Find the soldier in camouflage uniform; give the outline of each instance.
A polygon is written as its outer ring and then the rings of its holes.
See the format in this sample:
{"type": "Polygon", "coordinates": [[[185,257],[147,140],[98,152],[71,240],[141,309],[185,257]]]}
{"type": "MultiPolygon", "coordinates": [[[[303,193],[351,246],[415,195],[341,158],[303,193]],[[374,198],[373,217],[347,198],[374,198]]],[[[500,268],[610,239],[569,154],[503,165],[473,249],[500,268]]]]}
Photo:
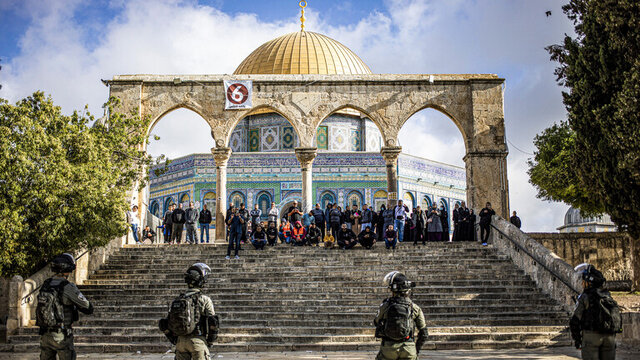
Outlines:
{"type": "MultiPolygon", "coordinates": [[[[40,360],[55,360],[57,355],[59,360],[72,360],[76,359],[76,354],[74,346],[72,323],[78,319],[78,311],[88,314],[93,314],[93,306],[84,296],[79,290],[76,285],[68,281],[69,274],[76,268],[75,260],[72,255],[66,253],[57,257],[52,261],[51,268],[55,275],[51,278],[45,280],[41,289],[41,293],[53,290],[61,303],[63,312],[63,318],[58,326],[45,327],[40,324],[40,360]]],[[[36,312],[38,317],[41,310],[37,309],[36,312]]],[[[39,307],[41,299],[39,294],[39,307]]]]}
{"type": "Polygon", "coordinates": [[[376,360],[414,360],[418,358],[418,354],[428,335],[424,315],[420,307],[412,302],[409,297],[411,289],[415,287],[415,283],[410,282],[403,274],[397,271],[393,271],[385,276],[383,283],[390,288],[393,296],[386,299],[381,305],[374,321],[376,328],[376,337],[383,339],[376,360]]]}
{"type": "Polygon", "coordinates": [[[194,330],[190,334],[176,336],[171,330],[171,311],[168,318],[160,320],[160,328],[175,347],[175,360],[210,360],[210,354],[209,348],[217,338],[218,334],[219,321],[215,313],[212,300],[206,295],[202,294],[202,289],[211,270],[205,263],[196,263],[189,267],[185,275],[185,281],[188,286],[188,290],[180,296],[191,299],[195,298],[195,310],[198,315],[193,318],[198,319],[194,330]]]}
{"type": "MultiPolygon", "coordinates": [[[[579,297],[573,314],[570,320],[570,326],[571,334],[577,349],[581,349],[582,359],[589,360],[614,360],[616,350],[615,333],[607,332],[603,332],[599,323],[598,315],[599,307],[598,302],[604,299],[613,302],[617,308],[617,305],[607,290],[601,289],[606,280],[601,273],[591,265],[587,264],[581,264],[576,267],[576,271],[580,271],[584,291],[579,297]]],[[[621,332],[621,323],[619,326],[621,332]]]]}

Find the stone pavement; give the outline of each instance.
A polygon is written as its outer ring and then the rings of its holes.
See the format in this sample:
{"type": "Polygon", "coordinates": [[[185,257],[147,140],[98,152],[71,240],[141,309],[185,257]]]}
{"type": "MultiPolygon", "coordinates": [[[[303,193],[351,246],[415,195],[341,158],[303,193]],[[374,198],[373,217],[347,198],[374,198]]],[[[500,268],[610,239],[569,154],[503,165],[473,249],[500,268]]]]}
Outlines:
{"type": "MultiPolygon", "coordinates": [[[[455,350],[423,351],[418,359],[441,360],[461,360],[465,359],[478,360],[510,359],[527,360],[541,360],[554,359],[561,360],[580,359],[579,351],[569,347],[507,350],[455,350]]],[[[376,352],[309,352],[280,352],[258,353],[221,353],[212,355],[212,360],[274,360],[291,359],[314,360],[369,360],[375,357],[376,352]]],[[[134,359],[147,360],[167,360],[175,358],[173,353],[161,354],[138,354],[128,353],[126,354],[80,354],[77,359],[116,360],[134,359]]],[[[38,360],[38,353],[21,354],[11,353],[0,353],[0,360],[38,360]]],[[[640,358],[640,351],[622,350],[618,349],[616,359],[621,360],[632,360],[640,358]]]]}

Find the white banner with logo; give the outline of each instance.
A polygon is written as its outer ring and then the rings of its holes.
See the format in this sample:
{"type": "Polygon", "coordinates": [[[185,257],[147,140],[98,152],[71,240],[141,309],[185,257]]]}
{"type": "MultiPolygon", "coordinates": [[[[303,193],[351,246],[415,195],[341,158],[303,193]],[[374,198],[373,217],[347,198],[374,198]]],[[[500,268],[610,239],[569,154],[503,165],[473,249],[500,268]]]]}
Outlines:
{"type": "Polygon", "coordinates": [[[252,108],[252,80],[246,80],[238,81],[230,80],[224,80],[225,98],[225,110],[234,109],[248,109],[252,108]]]}

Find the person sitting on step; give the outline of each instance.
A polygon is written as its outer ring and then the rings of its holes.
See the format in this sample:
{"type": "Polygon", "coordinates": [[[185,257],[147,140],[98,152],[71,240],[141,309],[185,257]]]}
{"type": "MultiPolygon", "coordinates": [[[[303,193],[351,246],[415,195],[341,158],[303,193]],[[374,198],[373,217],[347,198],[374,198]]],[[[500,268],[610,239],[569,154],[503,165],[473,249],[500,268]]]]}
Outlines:
{"type": "Polygon", "coordinates": [[[264,250],[265,246],[267,243],[267,234],[263,231],[262,226],[258,224],[255,229],[255,230],[252,235],[252,244],[255,248],[257,250],[264,250]]]}
{"type": "Polygon", "coordinates": [[[384,239],[386,248],[387,249],[393,248],[395,250],[398,238],[398,234],[396,230],[394,230],[394,225],[390,224],[387,229],[385,233],[384,239]]]}
{"type": "Polygon", "coordinates": [[[285,243],[289,244],[291,240],[291,229],[292,231],[291,225],[287,220],[286,218],[283,218],[281,224],[279,231],[279,237],[281,241],[281,243],[285,243]]]}
{"type": "Polygon", "coordinates": [[[275,222],[269,222],[266,232],[268,245],[271,246],[275,246],[277,242],[278,236],[278,229],[277,231],[275,222]]]}
{"type": "Polygon", "coordinates": [[[358,240],[361,245],[365,248],[367,249],[371,249],[376,241],[376,236],[375,232],[372,231],[370,226],[366,226],[364,230],[358,235],[358,240]]]}
{"type": "Polygon", "coordinates": [[[302,225],[301,221],[296,221],[291,233],[292,242],[294,246],[301,246],[305,245],[306,242],[305,237],[306,232],[305,229],[302,225]]]}
{"type": "Polygon", "coordinates": [[[320,228],[314,223],[311,223],[311,224],[308,230],[306,238],[307,238],[307,243],[312,246],[317,246],[321,240],[322,238],[322,232],[320,228]]]}
{"type": "Polygon", "coordinates": [[[335,237],[329,232],[328,231],[323,239],[324,247],[328,249],[330,249],[334,247],[335,245],[335,237]]]}
{"type": "Polygon", "coordinates": [[[341,249],[351,249],[357,244],[356,235],[348,225],[347,223],[343,223],[337,237],[337,243],[341,249]]]}

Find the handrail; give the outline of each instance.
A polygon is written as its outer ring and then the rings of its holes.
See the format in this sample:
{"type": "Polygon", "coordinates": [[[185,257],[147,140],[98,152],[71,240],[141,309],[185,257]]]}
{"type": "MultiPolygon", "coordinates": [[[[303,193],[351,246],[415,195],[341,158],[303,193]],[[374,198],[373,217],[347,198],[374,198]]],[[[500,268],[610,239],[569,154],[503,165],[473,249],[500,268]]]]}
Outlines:
{"type": "MultiPolygon", "coordinates": [[[[35,292],[39,291],[42,286],[42,283],[28,294],[24,296],[21,300],[21,305],[23,305],[29,302],[30,302],[31,298],[31,294],[32,296],[35,292]]],[[[87,249],[80,255],[76,258],[75,259],[76,262],[85,255],[91,251],[87,249]]]]}
{"type": "Polygon", "coordinates": [[[571,290],[576,294],[580,294],[581,292],[574,288],[573,285],[567,282],[552,269],[545,265],[540,259],[535,256],[525,248],[523,247],[508,235],[499,229],[493,224],[490,224],[492,228],[496,230],[497,232],[501,234],[514,244],[518,249],[523,251],[530,257],[536,261],[536,263],[541,265],[544,269],[551,273],[554,277],[558,279],[563,283],[571,290]]]}

